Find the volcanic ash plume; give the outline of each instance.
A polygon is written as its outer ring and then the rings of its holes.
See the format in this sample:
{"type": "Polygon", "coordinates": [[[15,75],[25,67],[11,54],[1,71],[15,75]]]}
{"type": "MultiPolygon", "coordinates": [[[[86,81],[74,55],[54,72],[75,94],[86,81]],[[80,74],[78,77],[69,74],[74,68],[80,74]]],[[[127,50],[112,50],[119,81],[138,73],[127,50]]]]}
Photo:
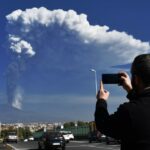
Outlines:
{"type": "Polygon", "coordinates": [[[47,74],[51,74],[51,69],[56,70],[60,73],[71,71],[76,72],[88,69],[93,66],[99,70],[120,64],[130,63],[134,57],[141,53],[149,53],[150,47],[149,42],[144,42],[138,39],[136,39],[131,35],[130,35],[125,32],[120,32],[116,30],[111,30],[108,26],[94,25],[90,24],[87,18],[87,14],[77,14],[77,12],[73,10],[64,11],[60,9],[56,10],[49,10],[43,7],[39,8],[35,8],[23,10],[16,10],[6,16],[7,22],[7,27],[9,46],[10,54],[14,57],[15,61],[9,65],[7,72],[7,85],[8,101],[10,105],[21,110],[22,95],[19,84],[20,77],[22,70],[22,65],[16,60],[25,60],[26,67],[30,66],[35,65],[34,69],[40,70],[39,73],[48,76],[47,74]]]}
{"type": "MultiPolygon", "coordinates": [[[[120,32],[116,30],[112,30],[107,26],[95,25],[91,25],[87,18],[87,14],[77,14],[77,11],[71,10],[65,11],[61,9],[55,10],[49,10],[46,8],[43,7],[39,8],[26,9],[25,11],[19,9],[14,11],[6,16],[7,21],[7,25],[8,39],[10,43],[10,50],[14,55],[18,55],[22,58],[27,57],[31,57],[35,55],[39,55],[42,57],[50,57],[47,59],[56,64],[57,60],[59,61],[64,60],[64,55],[75,54],[71,60],[80,61],[80,65],[83,60],[91,60],[93,55],[95,55],[92,60],[93,64],[99,62],[98,66],[112,63],[111,65],[120,64],[123,62],[128,63],[132,61],[134,57],[141,53],[148,53],[150,49],[149,42],[143,42],[139,39],[135,39],[132,35],[129,35],[125,32],[120,32]],[[86,54],[88,57],[83,58],[86,54]],[[59,60],[55,58],[59,56],[59,60]],[[104,55],[106,57],[100,57],[104,55]],[[101,60],[101,62],[98,61],[101,60]]],[[[70,61],[68,56],[67,59],[66,61],[70,61]]],[[[67,62],[66,65],[71,64],[67,62]]],[[[62,62],[56,65],[62,64],[62,62]]],[[[76,64],[79,62],[73,62],[76,64]]],[[[65,69],[67,68],[65,65],[65,69]]]]}
{"type": "Polygon", "coordinates": [[[7,85],[6,88],[7,88],[8,104],[13,107],[19,109],[23,108],[21,106],[22,97],[21,94],[21,88],[18,87],[20,74],[19,68],[19,64],[17,62],[13,62],[8,66],[6,74],[7,85]]]}
{"type": "Polygon", "coordinates": [[[14,94],[14,98],[12,102],[12,106],[17,109],[21,110],[22,108],[22,100],[23,98],[22,97],[23,93],[22,95],[23,91],[21,88],[22,87],[17,87],[15,90],[14,94]]]}

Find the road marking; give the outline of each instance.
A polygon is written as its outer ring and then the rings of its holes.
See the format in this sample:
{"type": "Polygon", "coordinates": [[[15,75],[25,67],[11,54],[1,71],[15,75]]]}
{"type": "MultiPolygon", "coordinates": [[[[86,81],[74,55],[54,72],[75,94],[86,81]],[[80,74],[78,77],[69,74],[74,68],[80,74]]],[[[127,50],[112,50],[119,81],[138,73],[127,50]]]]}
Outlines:
{"type": "Polygon", "coordinates": [[[32,149],[30,148],[17,148],[11,145],[12,144],[6,144],[14,150],[23,150],[32,149]]]}
{"type": "MultiPolygon", "coordinates": [[[[93,143],[91,144],[87,143],[87,145],[84,141],[84,145],[83,143],[82,145],[83,141],[74,141],[74,143],[81,143],[78,145],[73,145],[75,146],[71,145],[66,145],[66,147],[71,148],[80,148],[85,147],[86,149],[86,147],[98,149],[113,150],[119,150],[119,145],[104,145],[104,143],[93,143]]],[[[9,146],[14,150],[23,150],[32,149],[30,148],[18,148],[10,144],[6,144],[9,146]]]]}
{"type": "Polygon", "coordinates": [[[71,148],[82,147],[82,145],[78,145],[80,146],[66,146],[67,148],[71,148]]]}
{"type": "MultiPolygon", "coordinates": [[[[73,148],[80,147],[87,147],[91,148],[89,147],[99,149],[112,150],[116,150],[117,146],[109,147],[102,146],[102,144],[98,144],[100,145],[86,145],[72,146],[66,146],[69,148],[73,147],[71,148],[75,147],[73,148]]],[[[119,150],[119,146],[118,149],[119,150]]]]}
{"type": "Polygon", "coordinates": [[[5,144],[8,146],[15,150],[17,149],[13,146],[9,144],[5,144]]]}
{"type": "Polygon", "coordinates": [[[87,141],[71,141],[71,143],[85,143],[89,141],[87,141]]]}

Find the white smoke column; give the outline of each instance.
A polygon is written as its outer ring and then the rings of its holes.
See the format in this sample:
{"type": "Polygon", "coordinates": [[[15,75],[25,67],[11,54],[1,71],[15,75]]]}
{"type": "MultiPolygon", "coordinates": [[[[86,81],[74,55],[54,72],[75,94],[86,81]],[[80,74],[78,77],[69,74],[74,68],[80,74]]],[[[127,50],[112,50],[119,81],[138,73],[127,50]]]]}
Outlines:
{"type": "Polygon", "coordinates": [[[15,62],[11,63],[8,68],[7,71],[7,92],[9,105],[10,105],[15,108],[21,110],[22,108],[22,102],[23,98],[22,93],[23,93],[21,87],[19,87],[19,82],[18,84],[21,75],[23,71],[23,67],[24,65],[22,64],[23,60],[22,55],[28,56],[26,57],[31,57],[36,54],[35,53],[32,48],[30,44],[27,42],[14,35],[9,35],[9,42],[11,43],[10,48],[12,51],[17,53],[18,54],[15,62]]]}
{"type": "Polygon", "coordinates": [[[20,61],[14,61],[10,63],[7,69],[6,75],[7,87],[6,85],[7,90],[8,102],[9,106],[13,107],[20,110],[22,109],[22,102],[23,96],[22,98],[23,90],[19,85],[19,82],[21,75],[24,70],[23,63],[20,61]]]}
{"type": "Polygon", "coordinates": [[[12,102],[12,107],[13,107],[20,110],[22,109],[22,104],[23,96],[22,98],[23,93],[23,89],[22,91],[21,87],[17,87],[15,90],[14,94],[14,98],[12,102]]]}

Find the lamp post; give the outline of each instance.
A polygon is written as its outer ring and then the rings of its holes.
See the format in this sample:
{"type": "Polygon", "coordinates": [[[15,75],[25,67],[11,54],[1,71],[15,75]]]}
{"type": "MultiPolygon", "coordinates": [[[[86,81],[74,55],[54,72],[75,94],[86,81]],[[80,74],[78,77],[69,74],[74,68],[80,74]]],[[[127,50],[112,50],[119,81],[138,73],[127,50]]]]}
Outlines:
{"type": "Polygon", "coordinates": [[[90,71],[94,72],[95,76],[95,84],[96,94],[97,96],[97,73],[95,69],[90,69],[90,71]]]}
{"type": "Polygon", "coordinates": [[[1,126],[2,126],[0,121],[0,138],[1,138],[2,127],[1,126]]]}

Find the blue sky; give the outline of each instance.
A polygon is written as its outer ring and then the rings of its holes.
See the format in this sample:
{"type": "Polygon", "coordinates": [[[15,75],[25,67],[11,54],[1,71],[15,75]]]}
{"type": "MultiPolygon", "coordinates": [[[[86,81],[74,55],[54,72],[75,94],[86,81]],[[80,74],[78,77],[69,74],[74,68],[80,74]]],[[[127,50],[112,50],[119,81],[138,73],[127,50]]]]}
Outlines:
{"type": "MultiPolygon", "coordinates": [[[[97,71],[98,83],[103,72],[117,72],[124,69],[129,71],[125,64],[130,64],[136,55],[143,53],[148,53],[150,49],[149,41],[150,29],[150,22],[148,17],[150,12],[149,8],[150,2],[146,1],[121,1],[117,0],[114,2],[107,0],[84,1],[78,0],[32,0],[28,1],[24,0],[5,0],[0,3],[0,20],[1,24],[0,33],[0,47],[1,51],[0,58],[0,69],[1,73],[0,78],[0,103],[3,104],[11,103],[12,106],[27,114],[31,113],[37,116],[32,115],[31,120],[46,121],[81,120],[94,120],[93,116],[95,104],[95,97],[94,74],[88,70],[94,67],[97,71]],[[111,67],[125,65],[125,67],[111,67]]],[[[112,92],[108,103],[110,112],[114,112],[118,105],[126,100],[125,96],[126,94],[121,88],[115,85],[110,87],[109,85],[105,87],[112,92]]],[[[15,121],[15,117],[10,121],[15,121]]]]}

